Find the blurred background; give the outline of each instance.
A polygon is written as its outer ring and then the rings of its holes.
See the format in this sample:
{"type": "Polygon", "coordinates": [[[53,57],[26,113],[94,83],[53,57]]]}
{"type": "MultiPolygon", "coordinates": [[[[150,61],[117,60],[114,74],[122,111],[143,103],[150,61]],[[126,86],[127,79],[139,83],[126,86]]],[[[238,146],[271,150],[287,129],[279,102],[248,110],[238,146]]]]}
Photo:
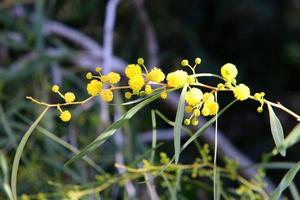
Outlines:
{"type": "MultiPolygon", "coordinates": [[[[270,1],[247,0],[243,1],[231,0],[193,0],[187,1],[163,0],[122,0],[118,3],[113,35],[113,57],[110,69],[103,70],[121,70],[129,63],[135,63],[138,57],[143,57],[150,68],[157,65],[167,72],[180,68],[180,61],[187,58],[192,62],[197,55],[203,60],[197,72],[219,73],[220,66],[228,62],[234,63],[239,69],[238,81],[247,84],[253,92],[265,91],[267,99],[275,102],[279,101],[296,113],[300,113],[300,91],[299,87],[300,65],[300,0],[270,1]]],[[[33,96],[46,101],[55,102],[59,98],[51,93],[51,85],[56,84],[61,85],[62,90],[75,92],[79,100],[86,97],[86,72],[103,65],[104,24],[107,16],[106,11],[108,1],[96,0],[0,0],[0,7],[0,147],[10,168],[17,145],[29,125],[41,111],[40,107],[26,100],[25,96],[33,96]]],[[[97,173],[80,161],[64,169],[63,165],[73,154],[48,138],[41,131],[37,131],[26,146],[19,172],[18,194],[35,194],[39,192],[50,192],[60,187],[60,184],[81,184],[94,180],[97,173]]],[[[260,162],[263,153],[271,151],[274,145],[270,130],[267,111],[261,114],[256,113],[257,103],[249,101],[236,104],[222,116],[219,123],[220,129],[235,150],[254,162],[260,162]]],[[[57,110],[51,110],[46,116],[41,126],[79,149],[93,140],[96,136],[110,121],[103,118],[102,106],[97,101],[86,106],[72,108],[73,119],[68,125],[59,121],[57,110]]],[[[173,120],[175,116],[175,109],[158,101],[137,114],[125,128],[121,144],[125,163],[130,163],[149,148],[151,144],[151,138],[145,136],[151,129],[151,108],[157,108],[173,120]]],[[[89,156],[107,171],[113,173],[120,142],[117,138],[109,141],[89,156]]],[[[285,113],[277,111],[286,134],[296,125],[296,120],[285,113]]],[[[272,160],[299,161],[299,144],[287,151],[287,158],[276,157],[272,160]]],[[[168,136],[160,150],[173,154],[173,139],[168,136]]],[[[270,180],[278,183],[285,171],[268,171],[270,180]]],[[[233,97],[228,94],[220,96],[222,106],[233,97]]],[[[182,161],[192,163],[193,148],[182,161]]],[[[158,122],[158,127],[162,129],[170,128],[163,122],[158,122]]],[[[6,199],[5,193],[1,190],[0,199],[6,199]]],[[[204,143],[210,142],[204,137],[199,140],[204,143]]],[[[202,81],[212,84],[217,83],[206,79],[202,81]]],[[[300,186],[299,175],[296,181],[300,186]]],[[[220,151],[225,151],[220,144],[220,151]]]]}

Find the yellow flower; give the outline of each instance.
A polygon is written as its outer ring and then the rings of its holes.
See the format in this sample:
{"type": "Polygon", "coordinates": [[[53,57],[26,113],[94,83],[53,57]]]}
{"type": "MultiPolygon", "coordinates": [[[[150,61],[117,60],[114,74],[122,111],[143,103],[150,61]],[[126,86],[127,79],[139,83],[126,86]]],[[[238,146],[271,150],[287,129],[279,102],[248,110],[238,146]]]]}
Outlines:
{"type": "Polygon", "coordinates": [[[185,119],[184,122],[184,124],[188,126],[189,124],[190,126],[190,119],[185,119]]]}
{"type": "Polygon", "coordinates": [[[160,96],[162,99],[167,99],[168,95],[169,94],[165,91],[161,93],[160,96]]]}
{"type": "Polygon", "coordinates": [[[159,83],[160,82],[161,82],[165,79],[165,75],[162,71],[161,69],[154,67],[146,76],[147,80],[159,83]]]}
{"type": "Polygon", "coordinates": [[[142,75],[142,71],[140,66],[135,64],[129,64],[125,69],[125,74],[128,78],[132,78],[137,75],[142,75]]]}
{"type": "Polygon", "coordinates": [[[59,86],[57,85],[53,85],[52,87],[52,91],[56,93],[59,92],[59,86]]]}
{"type": "Polygon", "coordinates": [[[70,92],[66,92],[68,93],[65,93],[64,98],[67,103],[73,102],[74,101],[76,97],[75,97],[74,93],[70,92]]]}
{"type": "Polygon", "coordinates": [[[146,85],[145,88],[145,93],[146,95],[150,95],[152,92],[153,91],[150,85],[146,85]]]}
{"type": "Polygon", "coordinates": [[[60,118],[63,122],[67,122],[70,121],[71,117],[72,117],[70,112],[68,111],[64,111],[60,114],[60,118]]]}
{"type": "Polygon", "coordinates": [[[199,121],[195,118],[192,119],[192,124],[195,126],[197,126],[199,121]]]}
{"type": "Polygon", "coordinates": [[[87,90],[88,94],[92,95],[90,96],[95,96],[99,94],[102,89],[103,84],[100,81],[96,80],[92,80],[87,86],[87,90]]]}
{"type": "Polygon", "coordinates": [[[232,63],[228,63],[224,65],[221,68],[221,74],[223,78],[224,78],[226,82],[232,82],[233,79],[235,79],[238,73],[238,71],[235,65],[231,64],[232,63]]]}
{"type": "Polygon", "coordinates": [[[203,116],[208,116],[210,113],[210,111],[208,107],[207,106],[203,106],[202,111],[201,112],[203,116]]]}
{"type": "Polygon", "coordinates": [[[185,106],[185,112],[187,113],[191,113],[193,111],[193,107],[189,106],[185,106]]]}
{"type": "Polygon", "coordinates": [[[119,82],[121,78],[120,74],[113,72],[111,72],[107,74],[108,79],[110,83],[111,84],[115,84],[119,82]]]}
{"type": "Polygon", "coordinates": [[[109,81],[109,79],[107,75],[102,75],[100,78],[100,80],[104,83],[108,81],[109,81]]]}
{"type": "Polygon", "coordinates": [[[143,87],[145,83],[144,79],[142,75],[137,75],[132,77],[131,77],[128,82],[128,84],[132,90],[133,92],[133,94],[138,94],[139,92],[143,87]]]}
{"type": "Polygon", "coordinates": [[[203,95],[203,102],[210,102],[214,101],[214,95],[211,93],[205,92],[203,95]]]}
{"type": "Polygon", "coordinates": [[[187,72],[186,72],[182,70],[177,70],[177,71],[170,73],[167,75],[167,85],[170,87],[179,87],[183,86],[188,83],[188,76],[187,72]]]}
{"type": "Polygon", "coordinates": [[[195,106],[199,104],[200,104],[203,94],[201,90],[197,88],[191,88],[186,94],[185,99],[186,103],[190,105],[191,106],[195,106]]]}
{"type": "Polygon", "coordinates": [[[195,109],[193,113],[194,113],[195,117],[199,117],[201,115],[201,111],[199,109],[195,109]]]}
{"type": "Polygon", "coordinates": [[[103,101],[109,102],[113,100],[113,94],[111,90],[108,89],[100,91],[100,95],[103,101]]]}
{"type": "Polygon", "coordinates": [[[209,115],[216,115],[219,110],[219,106],[217,102],[211,101],[206,103],[205,102],[204,107],[207,107],[209,110],[209,115]]]}
{"type": "Polygon", "coordinates": [[[243,84],[240,84],[234,88],[233,91],[235,98],[241,101],[248,99],[250,95],[250,91],[249,87],[243,84]]]}

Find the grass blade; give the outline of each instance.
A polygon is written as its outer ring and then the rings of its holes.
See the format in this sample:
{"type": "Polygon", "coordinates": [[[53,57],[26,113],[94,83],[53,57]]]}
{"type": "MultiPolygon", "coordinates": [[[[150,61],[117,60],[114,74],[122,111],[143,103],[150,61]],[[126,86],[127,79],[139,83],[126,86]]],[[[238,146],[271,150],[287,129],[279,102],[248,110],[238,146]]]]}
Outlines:
{"type": "Polygon", "coordinates": [[[291,184],[293,180],[300,168],[300,162],[299,162],[291,168],[285,175],[278,186],[277,187],[271,195],[271,196],[270,200],[278,200],[280,197],[283,191],[291,184]]]}
{"type": "Polygon", "coordinates": [[[185,97],[187,89],[187,85],[185,85],[182,90],[179,100],[177,110],[175,121],[174,132],[174,140],[175,158],[175,162],[177,165],[179,158],[180,154],[181,140],[181,131],[184,114],[185,101],[185,97]]]}
{"type": "Polygon", "coordinates": [[[282,156],[285,156],[286,154],[286,150],[284,146],[284,135],[282,126],[271,105],[267,103],[268,108],[269,112],[270,123],[272,135],[277,149],[282,156]]]}
{"type": "Polygon", "coordinates": [[[46,113],[48,109],[48,107],[45,108],[45,109],[36,120],[30,127],[24,135],[20,142],[15,155],[12,168],[11,181],[11,187],[14,199],[17,200],[17,177],[18,169],[21,157],[22,154],[25,146],[29,138],[33,131],[46,113]]]}
{"type": "Polygon", "coordinates": [[[153,152],[152,150],[150,159],[151,163],[154,163],[155,153],[156,146],[157,140],[157,136],[156,123],[155,110],[151,110],[152,126],[152,146],[153,152]]]}
{"type": "MultiPolygon", "coordinates": [[[[92,151],[101,145],[109,138],[114,135],[117,130],[123,126],[125,122],[126,122],[130,119],[140,110],[147,105],[160,97],[160,94],[156,94],[138,104],[133,107],[128,111],[121,116],[121,118],[112,124],[107,128],[95,139],[78,153],[69,160],[65,165],[67,165],[84,156],[91,151],[92,151]]],[[[168,92],[175,90],[173,89],[167,91],[170,91],[168,92]]]]}
{"type": "Polygon", "coordinates": [[[291,195],[292,196],[294,200],[300,200],[300,195],[295,184],[294,183],[293,181],[289,186],[289,188],[291,195]]]}

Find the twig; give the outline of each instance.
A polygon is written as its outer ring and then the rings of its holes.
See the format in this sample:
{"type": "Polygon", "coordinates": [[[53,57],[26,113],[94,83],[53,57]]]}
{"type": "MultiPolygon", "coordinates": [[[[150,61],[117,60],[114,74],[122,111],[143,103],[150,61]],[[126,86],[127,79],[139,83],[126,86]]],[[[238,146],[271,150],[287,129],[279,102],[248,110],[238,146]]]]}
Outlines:
{"type": "Polygon", "coordinates": [[[139,18],[142,24],[145,31],[145,39],[147,54],[147,61],[148,59],[147,65],[152,67],[157,65],[158,63],[158,55],[159,49],[156,35],[155,30],[148,15],[144,6],[144,0],[134,0],[132,1],[136,8],[138,12],[139,18]]]}

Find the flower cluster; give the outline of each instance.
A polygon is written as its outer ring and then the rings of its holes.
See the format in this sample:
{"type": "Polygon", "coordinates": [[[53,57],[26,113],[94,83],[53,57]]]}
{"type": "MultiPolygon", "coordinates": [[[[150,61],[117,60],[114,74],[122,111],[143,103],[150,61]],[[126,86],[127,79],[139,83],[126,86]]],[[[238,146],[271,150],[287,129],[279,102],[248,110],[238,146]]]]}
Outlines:
{"type": "Polygon", "coordinates": [[[121,75],[113,71],[103,75],[101,67],[96,67],[94,72],[87,72],[86,77],[89,81],[86,87],[89,97],[82,101],[75,102],[75,94],[71,92],[61,93],[58,85],[52,86],[52,91],[60,96],[65,101],[64,103],[50,104],[38,101],[31,97],[27,97],[36,103],[52,107],[56,107],[60,113],[60,119],[65,122],[69,121],[72,117],[71,112],[67,110],[61,110],[63,106],[78,104],[82,104],[95,97],[99,96],[104,102],[112,102],[114,97],[113,91],[118,90],[126,90],[124,95],[126,99],[130,99],[134,96],[140,96],[151,95],[155,91],[160,94],[162,99],[167,99],[168,95],[167,90],[171,88],[179,89],[187,85],[187,90],[185,98],[186,105],[185,110],[188,116],[184,121],[185,126],[190,124],[197,125],[199,116],[213,116],[217,114],[219,110],[219,105],[215,97],[218,92],[227,91],[231,91],[236,99],[240,101],[246,100],[250,98],[257,101],[261,104],[257,111],[262,112],[265,101],[263,92],[251,96],[249,87],[244,84],[237,84],[237,80],[238,70],[234,64],[228,63],[222,66],[220,70],[221,76],[207,73],[196,73],[196,68],[201,62],[201,58],[195,58],[193,67],[186,58],[181,61],[182,68],[165,75],[161,68],[155,67],[148,71],[143,59],[139,58],[135,64],[130,64],[125,67],[124,73],[127,79],[121,81],[128,84],[122,85],[118,85],[121,80],[121,75]],[[204,84],[199,81],[202,76],[216,77],[222,80],[216,87],[204,84]],[[183,69],[186,68],[193,73],[189,73],[183,69]]]}

